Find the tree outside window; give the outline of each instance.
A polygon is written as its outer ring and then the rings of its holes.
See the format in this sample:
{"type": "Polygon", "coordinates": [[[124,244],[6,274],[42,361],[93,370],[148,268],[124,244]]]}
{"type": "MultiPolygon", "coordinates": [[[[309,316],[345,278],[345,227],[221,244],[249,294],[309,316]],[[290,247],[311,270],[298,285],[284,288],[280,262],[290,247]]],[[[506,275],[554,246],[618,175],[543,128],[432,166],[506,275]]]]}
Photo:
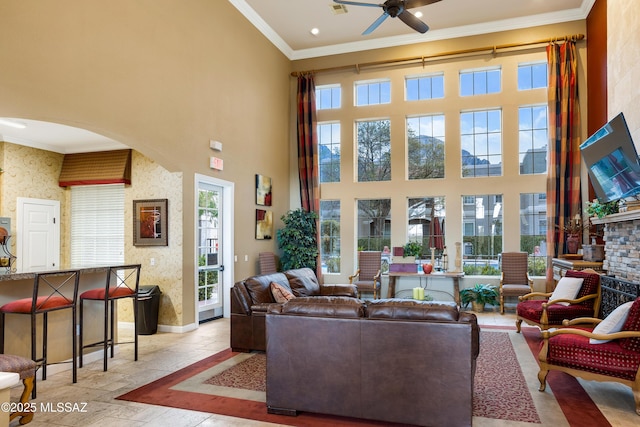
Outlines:
{"type": "Polygon", "coordinates": [[[445,120],[444,115],[431,115],[407,118],[407,141],[408,149],[407,151],[408,179],[424,179],[445,178],[444,168],[444,124],[445,120]]]}
{"type": "Polygon", "coordinates": [[[340,273],[340,200],[320,200],[320,249],[322,268],[324,273],[340,273]]]}
{"type": "Polygon", "coordinates": [[[357,247],[358,251],[382,251],[385,246],[390,246],[391,226],[391,219],[390,215],[391,199],[369,199],[367,200],[357,200],[358,211],[357,234],[357,247]]]}
{"type": "Polygon", "coordinates": [[[379,181],[387,181],[391,180],[391,157],[390,134],[390,120],[378,120],[376,121],[365,121],[357,123],[358,182],[379,181]]]}

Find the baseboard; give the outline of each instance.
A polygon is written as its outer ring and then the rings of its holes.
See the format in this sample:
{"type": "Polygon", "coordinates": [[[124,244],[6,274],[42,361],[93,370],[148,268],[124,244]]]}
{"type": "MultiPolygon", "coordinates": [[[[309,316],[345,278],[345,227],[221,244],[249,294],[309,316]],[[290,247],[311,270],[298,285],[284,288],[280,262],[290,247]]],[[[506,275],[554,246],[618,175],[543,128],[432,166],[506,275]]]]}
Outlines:
{"type": "MultiPolygon", "coordinates": [[[[197,329],[198,325],[195,323],[185,325],[181,326],[163,325],[158,325],[158,332],[177,333],[184,333],[192,331],[197,329]]],[[[118,327],[124,329],[129,330],[133,330],[133,322],[118,322],[118,327]]]]}

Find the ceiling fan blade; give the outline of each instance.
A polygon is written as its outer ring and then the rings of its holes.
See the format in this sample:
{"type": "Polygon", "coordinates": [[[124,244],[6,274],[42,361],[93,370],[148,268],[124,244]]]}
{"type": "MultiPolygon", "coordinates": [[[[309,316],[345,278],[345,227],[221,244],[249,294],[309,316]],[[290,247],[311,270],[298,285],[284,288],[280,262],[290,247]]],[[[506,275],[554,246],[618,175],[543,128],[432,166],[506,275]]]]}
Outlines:
{"type": "Polygon", "coordinates": [[[335,3],[347,5],[361,6],[374,7],[382,7],[382,5],[380,4],[369,3],[365,3],[350,1],[338,0],[334,0],[335,3]]]}
{"type": "Polygon", "coordinates": [[[429,30],[429,26],[423,22],[410,12],[405,10],[398,15],[398,16],[405,24],[412,28],[416,31],[420,33],[425,33],[429,30]]]}
{"type": "Polygon", "coordinates": [[[404,0],[404,5],[405,9],[409,9],[424,6],[441,1],[442,0],[404,0]]]}
{"type": "Polygon", "coordinates": [[[367,35],[374,31],[380,24],[386,20],[389,15],[386,11],[381,16],[368,27],[362,34],[363,35],[367,35]]]}

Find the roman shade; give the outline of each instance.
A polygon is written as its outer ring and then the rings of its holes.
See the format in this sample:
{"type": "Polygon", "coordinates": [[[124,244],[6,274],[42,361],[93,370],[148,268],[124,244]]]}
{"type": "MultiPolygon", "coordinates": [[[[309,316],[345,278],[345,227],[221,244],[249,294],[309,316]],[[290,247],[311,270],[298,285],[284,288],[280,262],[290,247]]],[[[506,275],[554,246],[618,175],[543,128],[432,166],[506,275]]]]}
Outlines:
{"type": "Polygon", "coordinates": [[[59,186],[64,187],[80,185],[114,184],[116,183],[131,184],[131,149],[121,150],[99,152],[67,154],[64,158],[59,180],[59,186]]]}

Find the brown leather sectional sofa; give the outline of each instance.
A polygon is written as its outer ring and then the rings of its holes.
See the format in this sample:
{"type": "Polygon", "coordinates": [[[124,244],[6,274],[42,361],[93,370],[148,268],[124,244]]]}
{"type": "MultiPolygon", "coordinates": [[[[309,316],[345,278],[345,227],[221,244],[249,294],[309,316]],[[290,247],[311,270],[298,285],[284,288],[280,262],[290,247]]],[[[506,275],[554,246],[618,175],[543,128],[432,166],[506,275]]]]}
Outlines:
{"type": "Polygon", "coordinates": [[[307,297],[331,295],[336,296],[357,297],[357,290],[355,285],[323,285],[319,284],[314,272],[308,267],[270,274],[254,276],[236,283],[231,290],[231,347],[233,351],[240,351],[265,350],[265,316],[269,306],[276,303],[270,288],[272,282],[279,284],[289,290],[297,297],[307,297]]]}
{"type": "Polygon", "coordinates": [[[295,298],[280,306],[271,306],[266,317],[267,347],[267,406],[270,413],[294,415],[299,411],[328,414],[426,426],[472,426],[474,372],[479,348],[479,331],[476,317],[473,313],[460,312],[454,303],[388,299],[365,302],[358,299],[335,297],[295,298]]]}

